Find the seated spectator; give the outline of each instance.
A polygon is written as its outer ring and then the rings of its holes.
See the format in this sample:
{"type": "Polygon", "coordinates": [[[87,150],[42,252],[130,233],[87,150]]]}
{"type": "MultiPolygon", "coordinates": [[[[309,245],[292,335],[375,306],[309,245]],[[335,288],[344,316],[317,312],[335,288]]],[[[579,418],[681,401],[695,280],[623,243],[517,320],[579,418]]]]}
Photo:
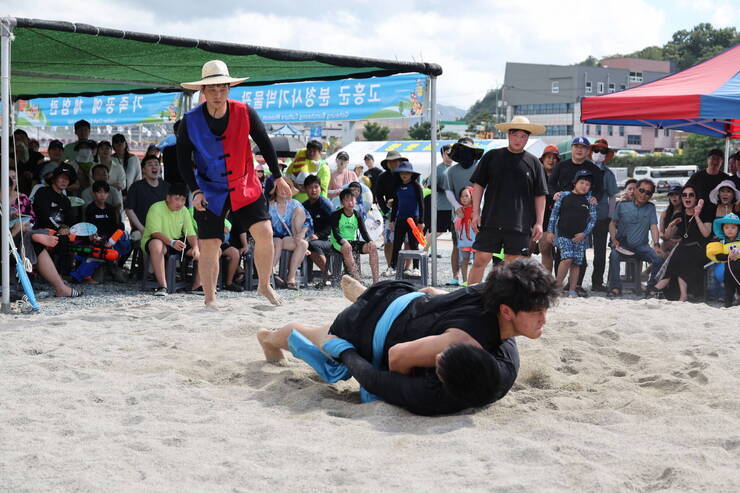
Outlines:
{"type": "Polygon", "coordinates": [[[58,231],[64,226],[68,225],[71,218],[71,205],[69,200],[64,192],[70,185],[75,183],[77,175],[74,169],[67,164],[57,166],[52,173],[50,185],[42,188],[37,191],[33,202],[33,206],[35,217],[35,229],[45,228],[58,231]]]}
{"type": "Polygon", "coordinates": [[[290,193],[277,193],[274,186],[270,193],[269,208],[272,224],[274,249],[273,268],[278,265],[282,250],[292,251],[288,270],[285,281],[278,276],[274,276],[276,286],[293,290],[299,289],[295,281],[298,267],[302,264],[308,249],[308,242],[306,238],[308,233],[310,217],[306,212],[301,203],[290,197],[298,192],[289,179],[290,193]]]}
{"type": "Polygon", "coordinates": [[[341,253],[347,270],[353,278],[361,282],[359,271],[354,261],[353,254],[369,254],[373,285],[379,281],[379,273],[378,256],[376,246],[371,240],[367,232],[363,219],[355,209],[355,198],[350,190],[346,189],[341,191],[339,196],[342,207],[333,213],[330,218],[331,230],[330,240],[335,250],[341,253]],[[363,240],[357,240],[358,232],[363,240]]]}
{"type": "Polygon", "coordinates": [[[329,240],[329,235],[331,231],[330,216],[334,211],[334,207],[331,201],[325,197],[321,195],[321,186],[319,178],[315,175],[309,175],[304,182],[304,187],[309,198],[302,204],[304,208],[312,218],[314,232],[310,236],[308,242],[308,248],[312,262],[316,264],[324,273],[327,266],[326,260],[332,248],[331,242],[329,240]]]}
{"type": "Polygon", "coordinates": [[[594,177],[588,169],[577,170],[573,180],[572,192],[561,192],[552,209],[547,232],[551,244],[555,244],[558,248],[560,259],[556,278],[558,285],[563,287],[566,275],[569,279],[569,287],[565,294],[571,297],[578,297],[576,287],[581,267],[585,262],[585,254],[588,247],[588,239],[597,221],[597,210],[596,205],[592,204],[587,195],[591,189],[591,183],[594,177]]]}
{"type": "Polygon", "coordinates": [[[75,170],[78,176],[78,182],[73,186],[69,186],[69,192],[78,197],[84,189],[90,187],[89,174],[94,162],[93,150],[97,148],[96,144],[90,140],[84,140],[77,143],[75,147],[76,152],[75,159],[69,163],[75,170]]]}
{"type": "MultiPolygon", "coordinates": [[[[187,255],[197,260],[199,256],[197,238],[189,211],[184,207],[188,193],[187,188],[184,184],[172,184],[164,200],[152,204],[147,213],[146,224],[141,243],[141,249],[150,256],[151,263],[158,285],[153,291],[154,296],[166,296],[167,290],[165,271],[165,258],[166,254],[187,255]],[[182,239],[186,239],[191,248],[187,250],[187,244],[182,239]]],[[[155,162],[159,164],[159,160],[151,156],[147,163],[155,162]]]]}
{"type": "Polygon", "coordinates": [[[711,204],[710,212],[714,208],[714,212],[712,219],[726,216],[731,213],[740,213],[740,192],[733,181],[729,179],[721,181],[709,194],[709,200],[711,204]]]}
{"type": "Polygon", "coordinates": [[[349,157],[348,152],[342,151],[337,154],[336,161],[336,167],[335,171],[331,173],[331,177],[329,185],[328,195],[329,199],[338,196],[344,186],[349,184],[358,180],[357,176],[353,171],[348,169],[349,157]]]}
{"type": "Polygon", "coordinates": [[[618,202],[622,201],[626,201],[631,202],[634,200],[634,195],[637,185],[637,180],[633,178],[630,178],[625,181],[625,185],[621,195],[617,199],[618,202]]]}
{"type": "MultiPolygon", "coordinates": [[[[53,161],[49,161],[43,165],[39,173],[40,177],[40,182],[33,187],[29,196],[32,203],[38,190],[50,185],[52,176],[54,171],[59,165],[59,163],[53,161]]],[[[63,194],[66,195],[66,189],[63,194]]]]}
{"type": "Polygon", "coordinates": [[[705,251],[707,240],[711,233],[712,227],[711,221],[705,222],[702,218],[703,200],[698,199],[696,188],[687,184],[682,189],[681,195],[684,208],[683,216],[669,226],[669,237],[674,233],[670,230],[677,230],[681,238],[668,258],[664,277],[655,284],[654,289],[649,291],[649,295],[656,295],[669,285],[670,281],[675,277],[678,281],[680,293],[679,301],[687,301],[689,292],[699,294],[703,289],[703,279],[705,259],[705,251]]]}
{"type": "MultiPolygon", "coordinates": [[[[248,248],[248,244],[246,240],[246,233],[243,233],[242,241],[246,248],[242,251],[229,244],[229,238],[232,228],[231,222],[226,218],[224,221],[224,240],[221,246],[221,258],[226,258],[228,262],[226,272],[224,273],[223,282],[224,289],[235,292],[243,292],[244,288],[239,284],[235,282],[235,278],[240,262],[241,257],[248,248]]],[[[203,294],[203,290],[200,278],[199,269],[194,269],[193,282],[190,292],[203,294]]],[[[198,232],[197,222],[194,218],[194,213],[195,209],[191,207],[189,210],[196,236],[198,232]]]]}
{"type": "MultiPolygon", "coordinates": [[[[139,159],[129,151],[128,144],[123,134],[115,134],[112,138],[112,144],[114,152],[112,160],[123,168],[126,174],[126,189],[130,189],[134,183],[142,179],[142,175],[144,168],[143,163],[139,164],[139,159]]],[[[157,163],[161,164],[159,158],[155,156],[157,163]]]]}
{"type": "MultiPolygon", "coordinates": [[[[284,173],[285,177],[294,180],[303,173],[307,175],[314,174],[318,176],[321,184],[322,191],[322,195],[326,197],[328,192],[331,175],[330,169],[328,164],[322,157],[323,145],[317,140],[310,140],[307,144],[305,149],[301,149],[297,152],[293,161],[284,173]]],[[[303,185],[298,185],[299,193],[293,198],[301,202],[307,200],[307,195],[303,189],[303,185]]],[[[270,191],[270,188],[265,189],[270,191]]]]}
{"type": "Polygon", "coordinates": [[[730,179],[730,176],[725,173],[721,170],[724,159],[724,152],[719,149],[711,149],[707,156],[707,167],[693,174],[689,179],[686,184],[692,186],[697,194],[698,200],[704,200],[706,205],[709,201],[709,195],[712,190],[724,180],[730,179]]]}
{"type": "Polygon", "coordinates": [[[357,164],[353,167],[353,171],[358,178],[358,180],[363,176],[364,168],[363,164],[357,164]]]}
{"type": "Polygon", "coordinates": [[[11,235],[19,251],[25,253],[25,257],[34,265],[37,271],[53,288],[57,297],[75,297],[82,296],[81,292],[65,284],[60,275],[47,249],[52,249],[56,247],[59,241],[59,237],[50,234],[45,230],[34,230],[32,226],[35,218],[35,212],[27,196],[17,191],[15,171],[12,167],[9,171],[9,186],[10,220],[19,220],[11,226],[11,235]],[[24,221],[23,216],[30,217],[30,221],[24,221]]]}
{"type": "Polygon", "coordinates": [[[648,286],[649,290],[654,288],[657,274],[664,260],[661,254],[657,224],[657,215],[655,206],[650,200],[655,190],[654,183],[648,179],[638,181],[633,201],[621,201],[616,206],[609,226],[612,248],[609,261],[609,297],[622,296],[622,286],[620,276],[620,255],[636,258],[643,261],[651,263],[652,267],[648,286]],[[648,233],[652,236],[653,248],[649,244],[648,233]]]}
{"type": "Polygon", "coordinates": [[[170,185],[159,177],[161,168],[159,160],[153,156],[149,156],[141,163],[143,178],[129,187],[128,193],[124,202],[125,212],[129,220],[132,229],[132,239],[136,239],[136,235],[133,234],[136,231],[143,235],[145,228],[148,211],[151,205],[157,202],[164,200],[169,189],[170,185]]]}
{"type": "MultiPolygon", "coordinates": [[[[105,182],[109,187],[106,202],[117,210],[120,216],[123,204],[123,199],[121,193],[117,188],[111,187],[108,181],[108,168],[102,164],[95,164],[90,170],[89,174],[90,178],[89,181],[93,184],[96,182],[105,182]]],[[[85,201],[85,207],[95,201],[93,187],[91,186],[83,190],[80,197],[85,201]]]]}
{"type": "Polygon", "coordinates": [[[683,203],[681,196],[682,187],[677,185],[671,187],[667,195],[668,203],[666,210],[661,213],[659,220],[659,233],[662,240],[661,249],[664,256],[667,256],[679,242],[681,237],[678,232],[678,228],[674,228],[669,230],[669,226],[673,224],[674,226],[680,221],[684,214],[683,203]],[[668,236],[667,232],[672,233],[668,236]]]}
{"type": "Polygon", "coordinates": [[[736,294],[740,294],[740,218],[732,213],[720,218],[715,219],[713,226],[713,232],[719,241],[708,244],[706,253],[709,258],[723,267],[724,301],[724,307],[731,308],[735,301],[736,294]]]}
{"type": "Polygon", "coordinates": [[[90,135],[91,129],[90,123],[85,120],[77,120],[74,125],[74,132],[77,137],[77,140],[64,146],[63,159],[68,162],[75,160],[77,150],[76,145],[81,141],[87,141],[90,135]]]}
{"type": "Polygon", "coordinates": [[[34,185],[37,183],[37,177],[44,160],[44,156],[36,150],[30,149],[30,140],[26,131],[21,129],[16,129],[13,134],[14,142],[14,148],[18,170],[20,174],[17,184],[21,193],[29,193],[34,185]]]}
{"type": "Polygon", "coordinates": [[[112,161],[112,145],[107,141],[100,141],[97,146],[97,159],[99,164],[105,165],[108,171],[108,179],[107,181],[112,188],[118,191],[122,198],[123,196],[123,191],[127,189],[126,182],[126,172],[120,164],[112,161]]]}

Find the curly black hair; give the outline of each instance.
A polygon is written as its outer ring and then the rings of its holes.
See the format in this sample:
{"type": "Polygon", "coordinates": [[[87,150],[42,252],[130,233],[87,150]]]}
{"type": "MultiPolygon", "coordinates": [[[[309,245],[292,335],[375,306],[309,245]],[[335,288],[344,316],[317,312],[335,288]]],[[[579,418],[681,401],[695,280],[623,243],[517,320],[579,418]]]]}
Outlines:
{"type": "Polygon", "coordinates": [[[554,276],[545,270],[541,263],[533,259],[524,258],[494,268],[487,278],[482,293],[484,308],[491,313],[498,313],[499,306],[503,304],[507,305],[516,313],[523,311],[527,312],[548,308],[553,305],[559,294],[554,276]]]}

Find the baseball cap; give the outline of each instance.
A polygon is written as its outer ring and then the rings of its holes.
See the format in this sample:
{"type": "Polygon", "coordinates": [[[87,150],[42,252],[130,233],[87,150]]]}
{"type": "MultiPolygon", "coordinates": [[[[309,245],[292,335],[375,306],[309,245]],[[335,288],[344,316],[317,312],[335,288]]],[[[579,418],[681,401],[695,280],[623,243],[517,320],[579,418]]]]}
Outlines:
{"type": "Polygon", "coordinates": [[[591,181],[593,180],[593,175],[591,171],[582,169],[577,171],[574,176],[572,182],[574,185],[579,179],[584,178],[588,178],[590,182],[591,181]]]}
{"type": "Polygon", "coordinates": [[[343,151],[342,151],[337,154],[336,159],[345,160],[349,161],[349,155],[347,152],[343,151]]]}
{"type": "Polygon", "coordinates": [[[589,146],[591,145],[589,140],[585,137],[581,136],[574,138],[571,145],[578,145],[589,146]]]}
{"type": "Polygon", "coordinates": [[[679,185],[672,185],[669,189],[667,195],[675,194],[679,194],[680,195],[682,191],[682,187],[679,185]]]}

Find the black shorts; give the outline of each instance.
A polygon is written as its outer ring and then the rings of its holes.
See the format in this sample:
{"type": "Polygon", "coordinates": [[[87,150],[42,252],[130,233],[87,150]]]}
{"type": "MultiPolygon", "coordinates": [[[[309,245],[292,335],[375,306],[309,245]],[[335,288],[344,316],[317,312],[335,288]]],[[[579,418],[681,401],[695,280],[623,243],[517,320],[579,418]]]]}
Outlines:
{"type": "MultiPolygon", "coordinates": [[[[369,242],[366,242],[357,240],[355,241],[348,241],[351,247],[353,253],[360,254],[364,253],[362,248],[369,242]]],[[[341,250],[338,250],[335,248],[336,252],[341,250]]]]}
{"type": "MultiPolygon", "coordinates": [[[[452,231],[452,215],[454,212],[446,210],[438,210],[437,213],[437,233],[449,232],[452,231]]],[[[424,233],[425,234],[431,231],[431,221],[427,222],[425,217],[424,233]]],[[[427,215],[425,211],[425,216],[427,215]]]]}
{"type": "Polygon", "coordinates": [[[331,242],[327,240],[310,240],[308,248],[311,253],[317,253],[321,255],[328,256],[333,249],[331,242]]]}
{"type": "Polygon", "coordinates": [[[488,227],[482,227],[477,234],[473,247],[476,251],[480,251],[490,253],[499,253],[503,247],[504,253],[508,255],[530,256],[529,246],[531,234],[488,227]]]}
{"type": "MultiPolygon", "coordinates": [[[[198,239],[219,239],[224,240],[224,221],[226,217],[231,209],[230,199],[227,199],[222,212],[221,217],[209,210],[201,211],[194,211],[194,218],[198,227],[198,239]]],[[[237,210],[233,211],[231,215],[233,223],[238,223],[242,231],[248,231],[252,225],[262,221],[270,221],[270,216],[267,201],[264,195],[260,194],[257,200],[237,210]]]]}

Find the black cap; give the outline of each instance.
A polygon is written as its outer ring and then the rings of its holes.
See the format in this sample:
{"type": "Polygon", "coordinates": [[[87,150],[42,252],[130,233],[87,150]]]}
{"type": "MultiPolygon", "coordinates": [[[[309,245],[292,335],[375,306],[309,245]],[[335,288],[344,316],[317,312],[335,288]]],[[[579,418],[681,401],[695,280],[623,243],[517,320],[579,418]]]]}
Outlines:
{"type": "Polygon", "coordinates": [[[349,154],[347,152],[343,151],[342,151],[337,154],[336,159],[347,160],[348,162],[349,158],[349,154]]]}
{"type": "Polygon", "coordinates": [[[593,175],[591,171],[582,169],[577,171],[574,176],[572,182],[574,185],[579,179],[583,178],[587,178],[590,180],[588,181],[593,181],[593,175]]]}
{"type": "Polygon", "coordinates": [[[54,140],[50,141],[48,145],[48,149],[64,149],[64,144],[59,140],[54,140]]]}
{"type": "Polygon", "coordinates": [[[374,157],[373,155],[368,153],[369,154],[365,154],[365,157],[364,155],[363,160],[369,160],[367,159],[374,161],[374,157]]]}
{"type": "Polygon", "coordinates": [[[63,174],[67,175],[70,185],[74,183],[77,178],[76,170],[67,164],[60,164],[53,172],[52,177],[52,181],[56,179],[59,176],[63,174]]]}
{"type": "Polygon", "coordinates": [[[682,187],[679,185],[672,185],[669,189],[667,195],[675,194],[679,194],[680,195],[682,191],[682,187]]]}
{"type": "Polygon", "coordinates": [[[718,156],[724,159],[724,152],[720,149],[716,148],[709,151],[707,157],[716,156],[718,156]]]}

